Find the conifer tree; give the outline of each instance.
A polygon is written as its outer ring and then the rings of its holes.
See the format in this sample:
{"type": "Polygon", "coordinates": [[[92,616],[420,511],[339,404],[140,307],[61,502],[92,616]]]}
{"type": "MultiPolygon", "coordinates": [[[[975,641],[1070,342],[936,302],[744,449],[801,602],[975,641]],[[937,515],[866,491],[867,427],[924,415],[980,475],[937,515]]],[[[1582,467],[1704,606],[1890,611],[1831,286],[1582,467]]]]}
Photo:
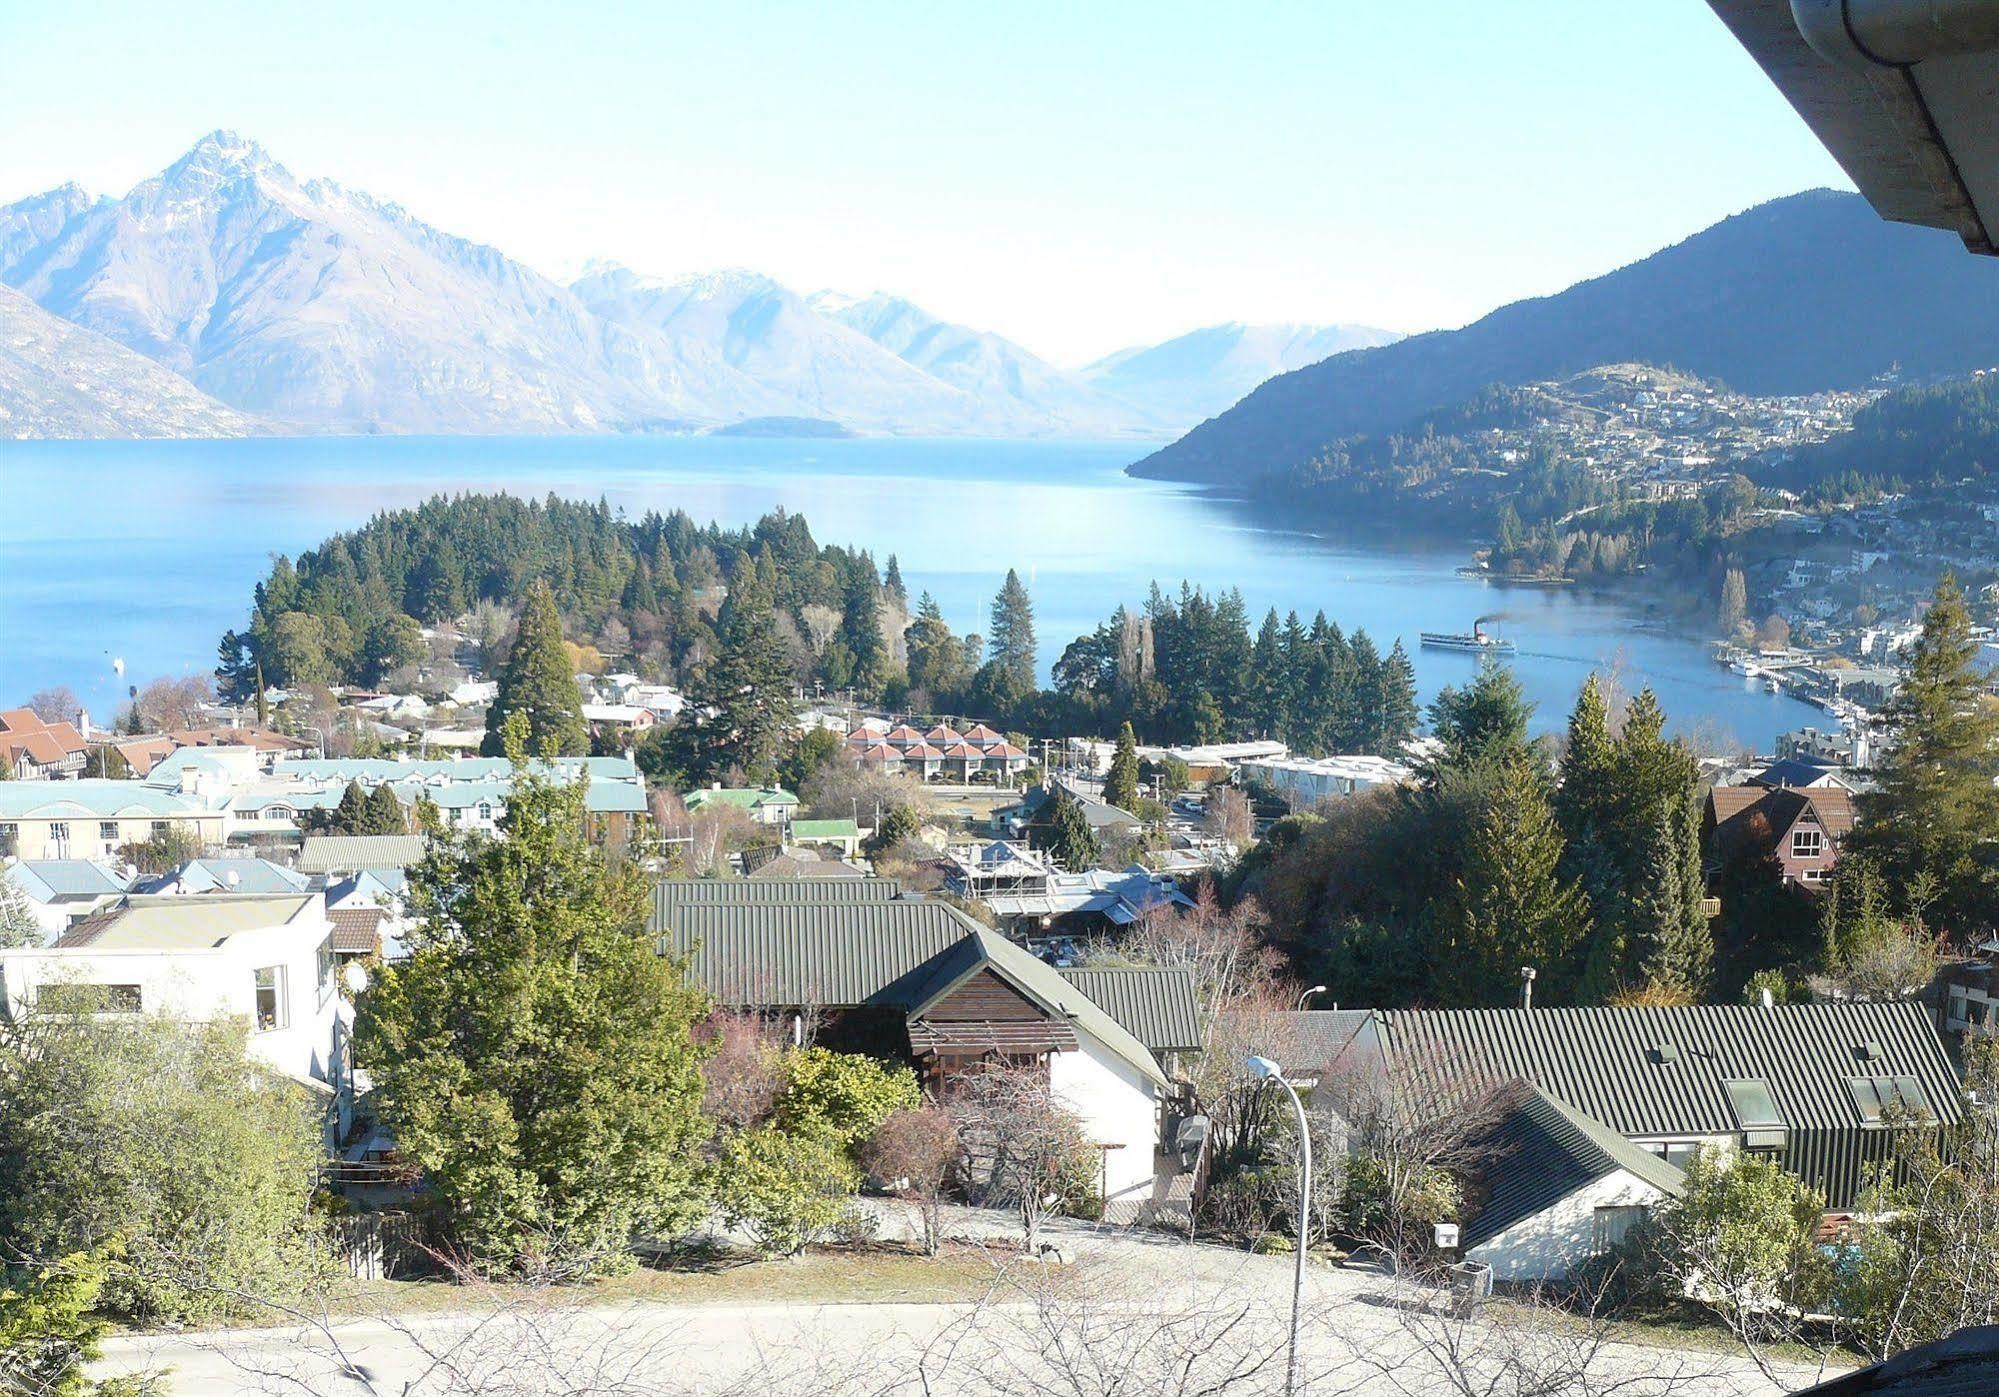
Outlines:
{"type": "Polygon", "coordinates": [[[368,832],[369,822],[368,795],[358,780],[350,779],[331,817],[331,827],[334,832],[345,834],[362,834],[368,832]]]}
{"type": "Polygon", "coordinates": [[[514,643],[498,676],[496,697],[488,709],[486,734],[481,750],[487,756],[503,755],[505,723],[514,712],[524,714],[529,724],[529,749],[533,755],[546,757],[587,755],[590,746],[581,711],[581,692],[564,646],[554,595],[546,583],[537,581],[527,590],[514,643]]]}
{"type": "Polygon", "coordinates": [[[392,787],[385,782],[374,787],[367,797],[364,814],[365,829],[359,832],[377,835],[401,835],[409,832],[409,823],[405,808],[392,787]]]}
{"type": "Polygon", "coordinates": [[[1030,828],[1030,845],[1050,854],[1059,866],[1069,871],[1080,872],[1094,866],[1100,854],[1099,844],[1080,803],[1058,786],[1041,814],[1041,820],[1030,828]]]}
{"type": "Polygon", "coordinates": [[[1439,908],[1437,974],[1453,990],[1452,1004],[1499,1006],[1515,1002],[1521,966],[1537,969],[1540,992],[1559,999],[1571,991],[1589,927],[1588,906],[1578,889],[1559,874],[1562,841],[1537,765],[1529,753],[1519,749],[1504,758],[1484,814],[1472,830],[1459,879],[1439,908]]]}
{"type": "Polygon", "coordinates": [[[613,866],[584,834],[583,786],[552,783],[526,765],[527,718],[521,714],[502,733],[516,772],[501,839],[446,844],[416,868],[409,883],[413,920],[406,959],[378,966],[357,1001],[354,1043],[405,1154],[422,1170],[446,1242],[489,1273],[537,1266],[579,1276],[624,1267],[635,1236],[671,1236],[701,1212],[702,1079],[692,1026],[709,1008],[675,961],[658,955],[647,921],[647,883],[635,864],[613,866]]]}
{"type": "Polygon", "coordinates": [[[1391,757],[1399,757],[1415,735],[1418,722],[1417,692],[1413,666],[1399,637],[1385,662],[1382,686],[1382,709],[1379,724],[1381,738],[1375,754],[1391,757]]]}
{"type": "Polygon", "coordinates": [[[796,680],[764,584],[752,568],[742,567],[723,613],[719,655],[688,693],[688,704],[668,738],[672,761],[691,784],[723,779],[733,771],[758,784],[773,779],[797,712],[792,690],[796,680]]]}
{"type": "Polygon", "coordinates": [[[1135,809],[1139,796],[1138,780],[1139,772],[1135,734],[1131,723],[1127,721],[1121,726],[1105,779],[1103,799],[1109,804],[1128,811],[1135,809]]]}
{"type": "Polygon", "coordinates": [[[898,610],[907,612],[908,596],[905,583],[900,570],[897,556],[892,552],[888,558],[882,585],[885,594],[894,607],[898,610]]]}
{"type": "Polygon", "coordinates": [[[989,659],[1003,670],[1012,690],[1023,694],[1032,692],[1037,685],[1036,658],[1037,651],[1031,599],[1016,570],[1009,569],[1003,586],[992,604],[988,637],[989,659]]]}
{"type": "Polygon", "coordinates": [[[1465,770],[1477,765],[1507,761],[1526,748],[1528,724],[1532,710],[1510,668],[1490,658],[1481,664],[1477,677],[1467,689],[1445,688],[1431,704],[1432,733],[1444,746],[1431,765],[1432,775],[1441,770],[1465,770]]]}
{"type": "Polygon", "coordinates": [[[1999,784],[1999,708],[1983,691],[1986,675],[1977,667],[1978,642],[1971,632],[1971,619],[1955,577],[1947,573],[1939,582],[1920,635],[1910,652],[1907,679],[1883,714],[1898,740],[1876,771],[1876,788],[1859,799],[1860,820],[1850,840],[1853,851],[1871,858],[1891,888],[1906,890],[1925,874],[1934,884],[1936,899],[1923,915],[1943,931],[1959,933],[1990,927],[1999,917],[1999,784]]]}
{"type": "Polygon", "coordinates": [[[1697,1001],[1711,989],[1715,957],[1714,936],[1701,904],[1706,884],[1700,854],[1700,804],[1697,794],[1689,788],[1673,809],[1661,813],[1654,841],[1655,851],[1649,889],[1637,908],[1639,928],[1633,939],[1640,958],[1640,973],[1645,984],[1652,989],[1697,1001]]]}

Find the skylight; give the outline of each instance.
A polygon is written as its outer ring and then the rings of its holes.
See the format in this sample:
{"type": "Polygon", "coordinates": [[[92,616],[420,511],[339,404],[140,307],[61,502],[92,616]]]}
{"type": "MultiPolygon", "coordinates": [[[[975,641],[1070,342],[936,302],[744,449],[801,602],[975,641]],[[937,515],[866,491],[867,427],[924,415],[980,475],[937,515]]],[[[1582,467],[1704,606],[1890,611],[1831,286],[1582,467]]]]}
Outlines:
{"type": "Polygon", "coordinates": [[[1934,1114],[1919,1082],[1914,1077],[1849,1077],[1848,1087],[1864,1123],[1879,1124],[1886,1113],[1893,1109],[1928,1117],[1934,1114]]]}

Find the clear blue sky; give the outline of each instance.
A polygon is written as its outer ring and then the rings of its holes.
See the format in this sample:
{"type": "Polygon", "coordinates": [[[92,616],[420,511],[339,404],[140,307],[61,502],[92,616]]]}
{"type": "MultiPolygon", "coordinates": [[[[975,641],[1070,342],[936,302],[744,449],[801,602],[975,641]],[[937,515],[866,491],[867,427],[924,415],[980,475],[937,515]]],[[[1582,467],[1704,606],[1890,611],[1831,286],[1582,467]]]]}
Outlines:
{"type": "Polygon", "coordinates": [[[398,4],[6,3],[0,17],[0,202],[71,180],[119,194],[219,126],[254,137],[299,175],[328,175],[560,275],[599,255],[660,275],[748,265],[803,289],[891,290],[1069,363],[1215,320],[1350,320],[1409,330],[1451,325],[1627,262],[1759,200],[1845,180],[1700,0],[1313,0],[1309,3],[794,4],[412,3],[398,4]]]}

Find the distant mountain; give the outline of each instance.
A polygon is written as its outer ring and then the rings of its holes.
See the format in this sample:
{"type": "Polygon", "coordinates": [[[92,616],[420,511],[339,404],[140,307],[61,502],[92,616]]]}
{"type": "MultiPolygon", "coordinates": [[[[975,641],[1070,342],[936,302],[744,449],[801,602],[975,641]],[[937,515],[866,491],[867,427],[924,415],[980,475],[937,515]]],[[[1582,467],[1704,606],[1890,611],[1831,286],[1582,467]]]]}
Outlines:
{"type": "Polygon", "coordinates": [[[1004,337],[938,319],[906,299],[880,292],[859,299],[821,291],[809,303],[824,316],[854,330],[921,371],[964,392],[993,410],[1018,409],[1074,435],[1117,436],[1141,432],[1158,435],[1188,419],[1161,415],[1089,383],[1082,376],[1060,369],[1004,337]]]}
{"type": "Polygon", "coordinates": [[[254,423],[202,393],[178,375],[104,337],[54,316],[13,290],[0,285],[0,438],[191,437],[241,436],[257,429],[254,423]]]}
{"type": "Polygon", "coordinates": [[[1058,368],[1003,338],[942,320],[895,296],[808,299],[756,272],[728,271],[667,282],[600,265],[566,287],[490,248],[437,230],[398,207],[324,179],[300,180],[253,142],[220,130],[122,198],[96,198],[74,184],[0,207],[0,284],[19,289],[45,310],[139,352],[229,406],[293,430],[461,433],[710,430],[747,422],[755,432],[841,430],[918,435],[1162,437],[1239,393],[1276,349],[1216,354],[1218,383],[1206,383],[1197,364],[1181,364],[1172,383],[1132,377],[1144,392],[1058,368]]]}
{"type": "Polygon", "coordinates": [[[1399,333],[1361,325],[1254,325],[1232,322],[1198,329],[1158,344],[1123,349],[1090,365],[1081,372],[1090,383],[1146,410],[1157,418],[1182,429],[1223,411],[1266,380],[1349,350],[1390,344],[1403,337],[1399,333]]]}
{"type": "Polygon", "coordinates": [[[1968,256],[1947,234],[1884,222],[1857,196],[1820,189],[1759,205],[1632,265],[1545,298],[1513,303],[1460,330],[1425,334],[1379,348],[1355,350],[1271,380],[1234,407],[1132,467],[1134,475],[1219,483],[1292,466],[1339,437],[1404,431],[1423,413],[1469,399],[1483,387],[1556,378],[1604,363],[1635,361],[1671,366],[1755,395],[1858,386],[1893,368],[1912,378],[1955,373],[1999,362],[1999,266],[1968,256]]]}

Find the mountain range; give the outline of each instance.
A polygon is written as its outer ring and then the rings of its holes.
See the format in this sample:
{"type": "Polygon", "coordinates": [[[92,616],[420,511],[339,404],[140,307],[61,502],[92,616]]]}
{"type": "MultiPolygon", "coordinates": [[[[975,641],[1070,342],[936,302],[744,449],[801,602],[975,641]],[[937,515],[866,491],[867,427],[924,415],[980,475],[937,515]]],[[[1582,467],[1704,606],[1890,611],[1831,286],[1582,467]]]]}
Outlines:
{"type": "Polygon", "coordinates": [[[1819,189],[1761,204],[1626,267],[1549,296],[1510,304],[1459,330],[1434,332],[1341,354],[1268,380],[1229,409],[1131,467],[1132,474],[1209,483],[1237,482],[1304,462],[1338,439],[1408,431],[1426,414],[1466,401],[1488,386],[1549,380],[1608,363],[1637,362],[1676,368],[1755,396],[1861,386],[1884,374],[1920,381],[1999,364],[1999,265],[1967,255],[1948,234],[1882,221],[1858,195],[1819,189]]]}
{"type": "MultiPolygon", "coordinates": [[[[1167,437],[1232,401],[1261,377],[1301,363],[1299,356],[1387,336],[1346,327],[1221,327],[1186,337],[1196,345],[1132,350],[1080,371],[1064,370],[999,336],[951,324],[894,295],[805,297],[757,272],[729,270],[667,282],[599,263],[565,286],[486,246],[439,231],[399,207],[324,179],[299,180],[251,140],[218,131],[121,198],[95,198],[74,184],[0,207],[0,279],[48,313],[138,354],[190,384],[195,396],[163,412],[157,431],[189,431],[202,395],[273,430],[458,433],[698,430],[762,423],[915,435],[1167,437]]],[[[164,385],[136,368],[108,418],[72,401],[74,420],[6,396],[50,342],[46,333],[19,337],[0,403],[48,434],[95,434],[164,385]]],[[[44,359],[35,372],[59,381],[65,365],[44,359]]]]}

